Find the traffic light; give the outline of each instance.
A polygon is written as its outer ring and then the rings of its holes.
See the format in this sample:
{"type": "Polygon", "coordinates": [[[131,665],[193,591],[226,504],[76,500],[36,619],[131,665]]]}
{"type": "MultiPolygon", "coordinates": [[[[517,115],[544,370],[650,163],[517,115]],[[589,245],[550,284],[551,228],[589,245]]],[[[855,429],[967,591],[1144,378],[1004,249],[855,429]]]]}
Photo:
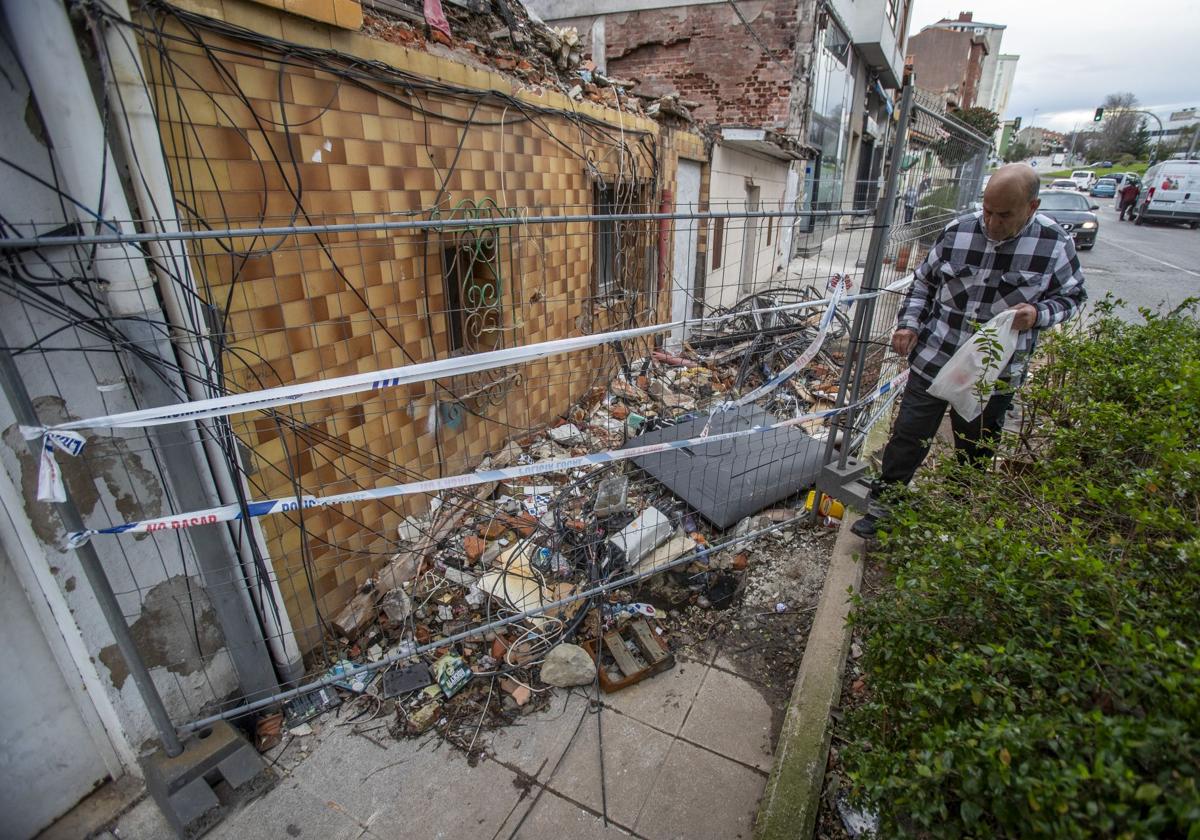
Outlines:
{"type": "Polygon", "coordinates": [[[1018,117],[1014,118],[1013,123],[1013,128],[1014,132],[1020,130],[1022,119],[1019,115],[1018,117]]]}
{"type": "Polygon", "coordinates": [[[1096,109],[1093,120],[1095,122],[1101,122],[1103,118],[1104,109],[1105,108],[1101,107],[1096,109]]]}

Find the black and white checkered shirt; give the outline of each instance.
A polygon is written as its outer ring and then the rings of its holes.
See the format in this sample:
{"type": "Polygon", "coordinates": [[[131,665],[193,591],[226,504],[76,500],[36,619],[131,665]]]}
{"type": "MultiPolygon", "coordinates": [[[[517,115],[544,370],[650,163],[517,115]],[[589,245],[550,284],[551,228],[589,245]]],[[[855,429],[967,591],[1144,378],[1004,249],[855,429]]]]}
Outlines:
{"type": "Polygon", "coordinates": [[[960,218],[945,228],[921,265],[916,269],[913,283],[900,308],[897,327],[915,330],[919,338],[910,356],[910,369],[931,381],[955,351],[972,335],[979,325],[1020,303],[1031,303],[1039,310],[1035,326],[1020,335],[1016,352],[1000,378],[1019,385],[1040,330],[1066,321],[1078,312],[1086,299],[1084,279],[1072,239],[1049,217],[1036,213],[1016,236],[996,244],[986,237],[981,211],[960,218]]]}

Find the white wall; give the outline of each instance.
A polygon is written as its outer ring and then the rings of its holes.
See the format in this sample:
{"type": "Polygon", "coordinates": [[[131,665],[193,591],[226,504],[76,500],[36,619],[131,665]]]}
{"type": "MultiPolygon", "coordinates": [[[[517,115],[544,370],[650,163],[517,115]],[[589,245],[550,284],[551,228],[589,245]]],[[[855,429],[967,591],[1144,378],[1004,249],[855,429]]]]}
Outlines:
{"type": "MultiPolygon", "coordinates": [[[[235,690],[237,682],[214,615],[201,583],[189,540],[169,535],[97,538],[94,544],[173,721],[184,722],[200,714],[204,705],[235,690]],[[197,624],[205,656],[198,655],[187,588],[195,598],[197,624]]],[[[45,566],[62,592],[75,625],[62,631],[82,636],[90,660],[131,744],[137,749],[156,733],[95,600],[75,552],[65,547],[65,535],[52,505],[36,501],[37,461],[30,456],[7,400],[0,398],[0,470],[0,481],[10,481],[23,506],[8,513],[29,523],[41,554],[30,559],[45,566]]],[[[106,527],[125,521],[171,513],[170,500],[147,437],[135,433],[89,434],[84,454],[74,459],[62,454],[59,459],[87,526],[106,527]]],[[[46,344],[55,347],[96,347],[92,352],[17,353],[15,361],[41,419],[47,423],[137,409],[125,370],[99,337],[68,328],[46,344]]],[[[0,85],[0,111],[11,117],[0,122],[0,141],[6,157],[48,182],[55,180],[47,146],[38,138],[39,124],[22,71],[5,45],[0,42],[0,67],[6,82],[0,85]]],[[[0,293],[0,328],[9,347],[26,347],[64,326],[64,313],[55,301],[88,309],[77,294],[60,286],[6,282],[0,293]],[[50,303],[40,308],[12,296],[14,285],[27,298],[35,288],[51,296],[50,303]]],[[[75,219],[53,192],[9,167],[0,167],[0,214],[25,235],[34,221],[42,232],[75,219]]],[[[67,275],[84,274],[66,249],[42,253],[67,275]]],[[[39,278],[52,275],[47,264],[27,256],[24,262],[39,278]]]]}
{"type": "MultiPolygon", "coordinates": [[[[752,183],[759,188],[760,210],[778,210],[782,208],[789,162],[717,144],[713,149],[708,206],[714,211],[728,210],[738,212],[746,210],[747,184],[752,183]]],[[[725,220],[720,268],[712,269],[714,219],[709,222],[708,247],[705,284],[705,303],[709,306],[730,306],[748,291],[751,279],[742,277],[746,222],[756,223],[753,277],[761,288],[773,274],[773,256],[779,241],[779,218],[771,222],[771,244],[767,244],[767,220],[725,220]]]]}

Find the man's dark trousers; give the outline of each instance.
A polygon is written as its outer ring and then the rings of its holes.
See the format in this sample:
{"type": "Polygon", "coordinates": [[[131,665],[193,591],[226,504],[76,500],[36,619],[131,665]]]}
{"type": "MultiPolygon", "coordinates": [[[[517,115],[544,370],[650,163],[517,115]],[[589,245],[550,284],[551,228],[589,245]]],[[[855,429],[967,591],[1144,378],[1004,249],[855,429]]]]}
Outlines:
{"type": "MultiPolygon", "coordinates": [[[[881,473],[874,486],[872,498],[889,486],[907,484],[925,458],[949,404],[927,393],[928,383],[916,372],[910,375],[890,441],[884,450],[881,473]]],[[[1010,388],[993,394],[979,417],[972,421],[967,421],[951,408],[951,419],[957,453],[960,460],[982,465],[990,460],[1006,414],[1012,403],[1013,393],[1010,388]]]]}

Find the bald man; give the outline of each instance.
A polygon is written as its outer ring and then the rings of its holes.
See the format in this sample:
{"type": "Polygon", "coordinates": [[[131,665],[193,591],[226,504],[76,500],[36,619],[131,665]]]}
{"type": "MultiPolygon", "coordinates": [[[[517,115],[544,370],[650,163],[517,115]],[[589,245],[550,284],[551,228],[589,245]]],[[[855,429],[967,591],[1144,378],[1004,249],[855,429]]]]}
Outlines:
{"type": "Polygon", "coordinates": [[[1022,383],[1039,331],[1074,317],[1086,300],[1083,277],[1072,239],[1048,217],[1038,214],[1040,180],[1027,164],[1009,164],[996,171],[985,190],[982,211],[961,218],[946,227],[914,275],[913,284],[901,307],[891,345],[897,354],[909,357],[910,375],[891,439],[884,451],[881,472],[873,485],[869,512],[851,528],[861,537],[876,536],[888,511],[878,501],[887,488],[908,483],[925,457],[947,408],[946,402],[928,394],[927,389],[939,370],[980,325],[1008,308],[1016,311],[1014,326],[1021,331],[1016,352],[999,378],[1010,387],[998,386],[978,419],[968,422],[951,409],[955,446],[959,459],[978,464],[988,463],[1015,390],[1022,383]]]}

